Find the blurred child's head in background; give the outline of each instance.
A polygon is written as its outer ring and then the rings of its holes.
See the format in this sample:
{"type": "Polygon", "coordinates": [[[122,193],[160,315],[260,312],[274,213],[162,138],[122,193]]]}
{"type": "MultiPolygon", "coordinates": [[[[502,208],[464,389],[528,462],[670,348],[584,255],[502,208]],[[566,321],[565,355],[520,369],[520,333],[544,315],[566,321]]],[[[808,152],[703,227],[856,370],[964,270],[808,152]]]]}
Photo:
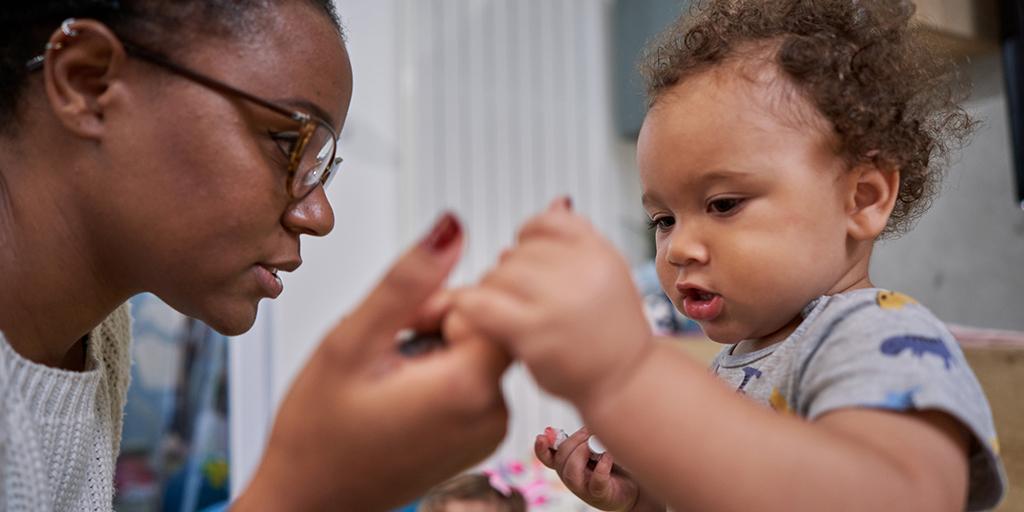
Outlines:
{"type": "Polygon", "coordinates": [[[523,495],[514,489],[510,489],[506,495],[491,485],[490,476],[480,473],[472,473],[458,476],[443,483],[432,489],[423,499],[417,508],[417,512],[524,512],[528,509],[523,495]]]}

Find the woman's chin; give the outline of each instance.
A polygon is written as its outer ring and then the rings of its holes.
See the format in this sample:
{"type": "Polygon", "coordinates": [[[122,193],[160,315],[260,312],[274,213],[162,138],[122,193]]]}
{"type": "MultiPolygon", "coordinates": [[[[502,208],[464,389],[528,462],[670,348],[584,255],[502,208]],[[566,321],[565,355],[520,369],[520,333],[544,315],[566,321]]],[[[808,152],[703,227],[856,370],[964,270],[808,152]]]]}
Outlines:
{"type": "Polygon", "coordinates": [[[215,308],[205,311],[200,320],[219,333],[226,336],[237,336],[243,334],[251,329],[255,322],[258,307],[258,303],[246,303],[226,307],[222,304],[215,308]]]}

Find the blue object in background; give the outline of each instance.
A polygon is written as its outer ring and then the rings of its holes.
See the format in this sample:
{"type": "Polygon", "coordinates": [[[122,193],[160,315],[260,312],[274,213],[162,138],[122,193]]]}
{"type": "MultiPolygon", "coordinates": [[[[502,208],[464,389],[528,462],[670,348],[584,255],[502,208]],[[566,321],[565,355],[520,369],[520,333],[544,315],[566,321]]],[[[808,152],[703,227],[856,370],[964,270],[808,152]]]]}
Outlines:
{"type": "Polygon", "coordinates": [[[195,512],[216,504],[223,504],[229,496],[227,373],[227,339],[200,322],[181,315],[151,294],[142,294],[131,299],[133,323],[132,381],[128,391],[121,449],[116,468],[114,509],[120,512],[195,512]]]}

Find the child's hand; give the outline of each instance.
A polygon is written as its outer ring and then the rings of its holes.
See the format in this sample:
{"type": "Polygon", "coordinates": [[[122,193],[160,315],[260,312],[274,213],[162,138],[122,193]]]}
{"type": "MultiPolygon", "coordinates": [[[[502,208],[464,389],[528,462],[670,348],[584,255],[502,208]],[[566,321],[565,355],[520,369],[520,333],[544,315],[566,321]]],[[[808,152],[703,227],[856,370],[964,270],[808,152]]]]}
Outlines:
{"type": "Polygon", "coordinates": [[[527,222],[520,230],[517,245],[504,253],[499,264],[486,275],[478,286],[458,293],[455,308],[483,334],[505,345],[511,353],[524,361],[539,384],[549,391],[570,399],[579,407],[592,396],[597,397],[622,385],[653,344],[649,327],[643,315],[641,300],[625,261],[612,244],[599,234],[588,221],[556,202],[549,210],[527,222]]]}
{"type": "Polygon", "coordinates": [[[611,454],[603,453],[593,468],[588,467],[592,453],[587,444],[589,434],[584,427],[574,433],[555,450],[554,445],[555,432],[551,428],[547,428],[544,434],[538,435],[535,442],[535,453],[539,460],[548,467],[555,470],[568,489],[588,504],[602,510],[618,511],[631,510],[636,503],[638,495],[638,486],[628,475],[619,472],[612,474],[613,462],[611,454]]]}

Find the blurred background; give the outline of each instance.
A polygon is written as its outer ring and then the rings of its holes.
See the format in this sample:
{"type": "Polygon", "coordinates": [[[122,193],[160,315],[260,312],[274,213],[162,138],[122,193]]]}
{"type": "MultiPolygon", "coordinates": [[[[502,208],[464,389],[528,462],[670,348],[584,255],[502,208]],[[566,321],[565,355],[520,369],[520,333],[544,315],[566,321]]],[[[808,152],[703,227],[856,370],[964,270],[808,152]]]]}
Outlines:
{"type": "MultiPolygon", "coordinates": [[[[354,98],[339,148],[346,165],[329,192],[338,223],[328,238],[303,240],[304,269],[286,277],[286,291],[276,302],[263,302],[254,330],[230,341],[175,313],[150,295],[135,298],[135,365],[118,476],[118,510],[198,511],[242,489],[258,461],[275,409],[294,376],[326,330],[366,292],[401,249],[414,242],[444,209],[456,211],[468,231],[465,255],[451,284],[471,284],[512,240],[516,226],[559,194],[571,194],[576,207],[618,246],[634,266],[656,329],[682,336],[680,348],[705,359],[716,350],[660,300],[648,266],[653,250],[641,206],[634,161],[635,137],[643,116],[643,100],[634,64],[644,43],[686,9],[688,2],[676,0],[337,0],[355,73],[354,98]]],[[[924,0],[919,4],[920,29],[959,61],[962,74],[975,85],[967,107],[982,123],[972,142],[955,158],[942,195],[912,233],[879,246],[872,271],[876,284],[913,295],[954,327],[991,398],[1014,488],[1002,510],[1024,510],[1024,403],[1012,396],[1024,381],[1024,217],[1012,121],[1024,120],[1017,93],[1024,68],[1006,36],[1016,32],[996,1],[924,0]]],[[[561,490],[554,474],[533,466],[532,439],[547,426],[573,431],[582,424],[570,406],[539,391],[522,368],[513,367],[504,380],[512,413],[508,439],[484,466],[526,489],[536,510],[587,510],[561,490]]]]}

